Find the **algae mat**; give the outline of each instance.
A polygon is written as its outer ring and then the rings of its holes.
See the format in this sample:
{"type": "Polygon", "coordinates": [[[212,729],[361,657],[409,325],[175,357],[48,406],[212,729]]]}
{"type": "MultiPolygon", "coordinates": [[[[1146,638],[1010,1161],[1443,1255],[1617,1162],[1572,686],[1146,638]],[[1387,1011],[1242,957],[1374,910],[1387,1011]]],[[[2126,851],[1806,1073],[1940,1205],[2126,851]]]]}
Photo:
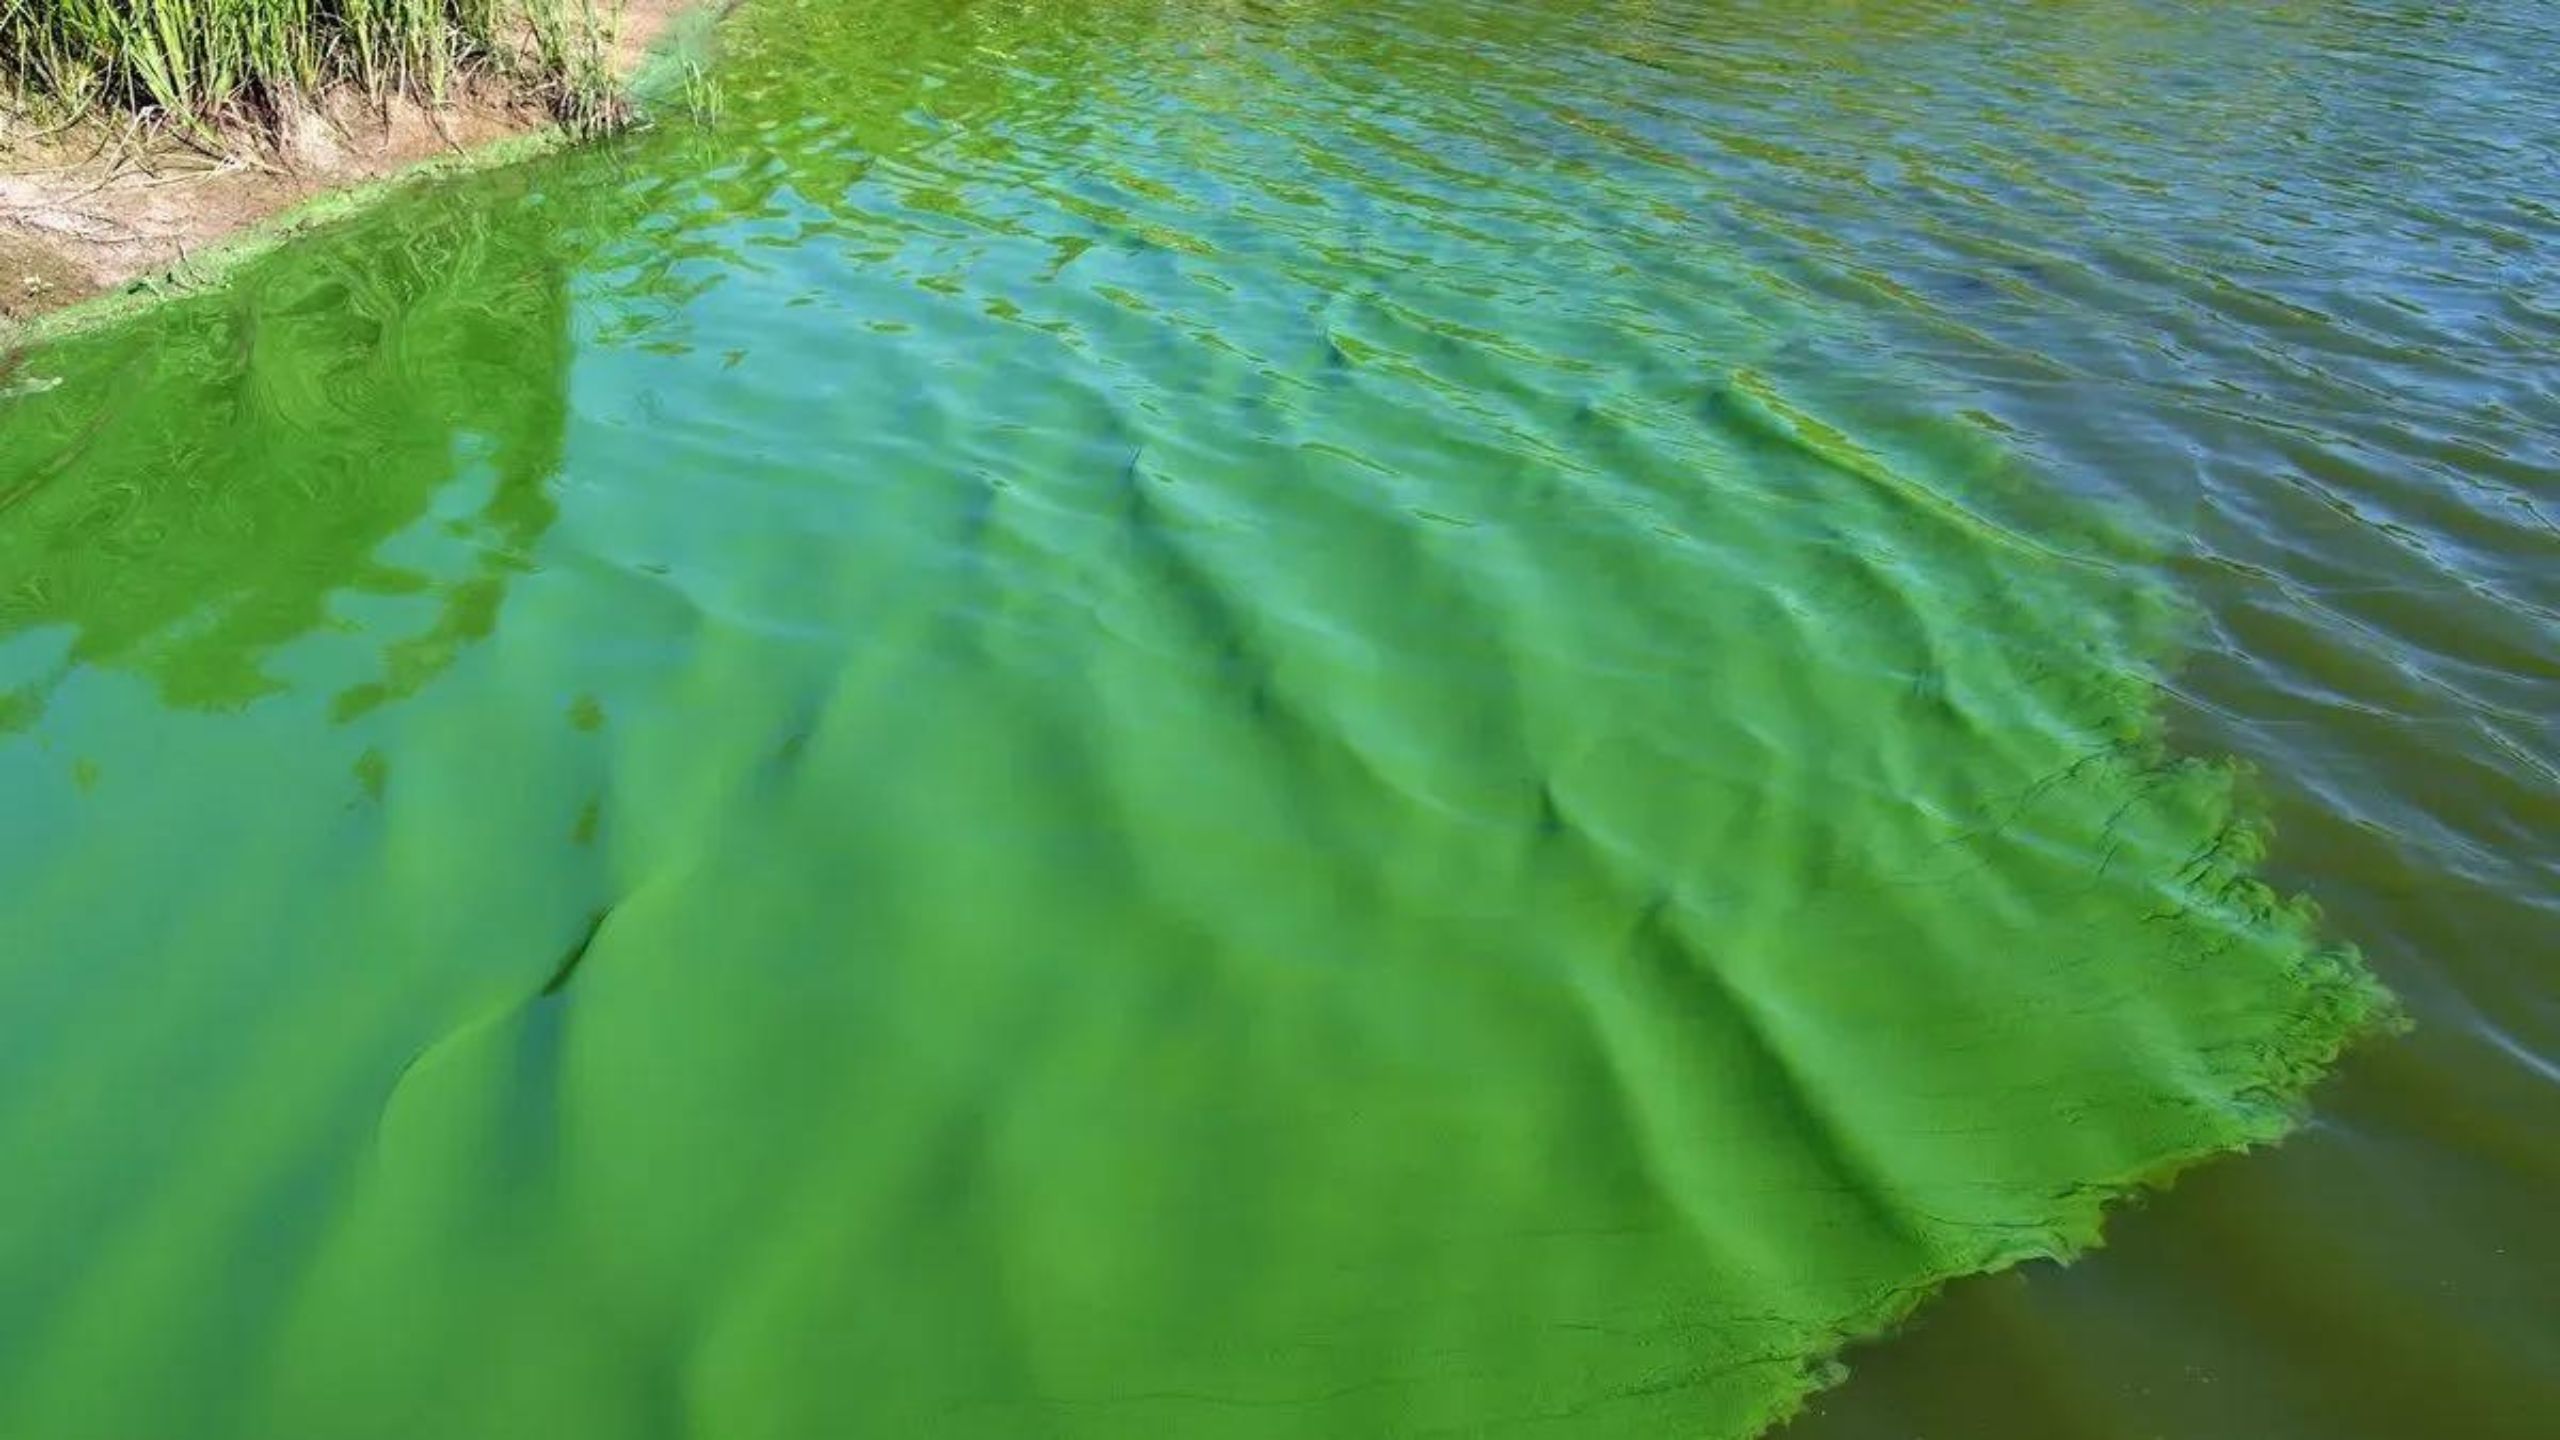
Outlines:
{"type": "Polygon", "coordinates": [[[1551,10],[765,4],[740,22],[716,119],[418,194],[243,270],[231,287],[26,357],[0,435],[0,886],[9,938],[0,956],[0,1432],[15,1436],[1748,1435],[1795,1405],[1843,1339],[1889,1323],[1944,1279],[2084,1245],[2121,1188],[2282,1131],[2301,1085],[2382,1003],[2357,964],[2249,876],[2258,843],[2220,769],[2164,754],[2150,717],[2181,616],[2141,566],[2156,536],[2040,476],[1865,332],[1856,306],[1791,282],[1732,233],[1667,72],[1551,10]],[[1633,93],[1657,102],[1640,129],[1577,108],[1633,93]]]}

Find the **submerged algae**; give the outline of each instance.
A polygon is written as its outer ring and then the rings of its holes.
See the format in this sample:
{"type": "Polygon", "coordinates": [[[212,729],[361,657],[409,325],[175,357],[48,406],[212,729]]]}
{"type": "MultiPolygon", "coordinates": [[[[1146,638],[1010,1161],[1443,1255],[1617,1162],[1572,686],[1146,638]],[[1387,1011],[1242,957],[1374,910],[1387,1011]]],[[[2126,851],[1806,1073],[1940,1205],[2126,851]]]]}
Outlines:
{"type": "Polygon", "coordinates": [[[1668,83],[1525,5],[1475,15],[1312,9],[1277,28],[1206,5],[836,9],[778,2],[747,18],[720,122],[467,182],[255,264],[232,287],[45,353],[61,383],[0,433],[0,682],[23,696],[5,775],[0,1144],[45,1163],[0,1199],[0,1430],[13,1435],[1748,1434],[1796,1403],[1830,1352],[1953,1276],[2085,1245],[2120,1188],[2282,1131],[2299,1088],[2382,1003],[2358,965],[2257,884],[2227,773],[2159,751],[2150,688],[2178,626],[2133,534],[2087,498],[2052,492],[1862,343],[1858,323],[1723,246],[1686,130],[1613,138],[1559,116],[1559,96],[1668,83]]]}

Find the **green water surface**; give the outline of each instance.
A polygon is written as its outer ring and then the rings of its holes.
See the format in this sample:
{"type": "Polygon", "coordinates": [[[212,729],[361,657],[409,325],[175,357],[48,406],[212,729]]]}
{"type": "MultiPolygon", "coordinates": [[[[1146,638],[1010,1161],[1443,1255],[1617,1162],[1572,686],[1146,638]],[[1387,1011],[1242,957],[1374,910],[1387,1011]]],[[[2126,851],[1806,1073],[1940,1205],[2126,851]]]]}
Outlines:
{"type": "MultiPolygon", "coordinates": [[[[228,287],[29,355],[0,427],[0,1434],[11,1437],[1736,1436],[1793,1412],[1844,1342],[1884,1329],[1950,1279],[2077,1252],[2125,1188],[2288,1130],[2304,1086],[2390,1007],[2343,934],[2261,877],[2266,828],[2232,767],[2170,742],[2162,687],[2216,631],[2179,511],[2021,419],[2061,379],[1978,374],[1998,291],[1911,319],[1912,276],[1826,266],[1823,132],[1753,122],[1726,39],[1818,50],[1820,38],[1709,5],[754,2],[728,30],[716,115],[417,194],[253,264],[228,287]]],[[[1880,170],[1850,187],[1928,216],[1880,170]]]]}

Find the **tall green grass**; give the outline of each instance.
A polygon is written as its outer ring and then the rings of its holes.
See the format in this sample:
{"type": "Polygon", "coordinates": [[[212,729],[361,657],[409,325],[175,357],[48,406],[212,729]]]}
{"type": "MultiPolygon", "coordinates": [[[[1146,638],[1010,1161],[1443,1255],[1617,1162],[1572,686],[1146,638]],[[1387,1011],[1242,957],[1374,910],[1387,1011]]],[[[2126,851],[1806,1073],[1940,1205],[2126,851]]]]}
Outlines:
{"type": "Polygon", "coordinates": [[[0,0],[0,91],[21,110],[52,118],[121,113],[161,118],[190,130],[274,116],[333,87],[352,85],[375,97],[445,98],[459,75],[475,70],[511,77],[573,121],[600,123],[611,107],[607,61],[616,0],[0,0]]]}

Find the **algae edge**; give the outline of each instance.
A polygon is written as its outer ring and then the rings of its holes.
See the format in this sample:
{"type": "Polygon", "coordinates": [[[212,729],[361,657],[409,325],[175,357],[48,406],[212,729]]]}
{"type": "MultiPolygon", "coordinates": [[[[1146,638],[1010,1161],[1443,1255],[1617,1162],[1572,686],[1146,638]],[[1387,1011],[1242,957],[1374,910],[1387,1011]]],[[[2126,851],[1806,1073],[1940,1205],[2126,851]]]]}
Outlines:
{"type": "Polygon", "coordinates": [[[2142,729],[2122,743],[2122,753],[2146,769],[2181,770],[2210,777],[2225,789],[2227,823],[2183,879],[2187,895],[2233,897],[2262,924],[2297,941],[2293,971],[2302,1000],[2258,1056],[2251,1080],[2232,1092],[2236,1122],[2228,1135],[2165,1155],[2150,1165],[2058,1191],[2046,1232],[2028,1245],[1984,1245],[1978,1253],[1877,1298],[1871,1306],[1840,1318],[1826,1342],[1799,1357],[1792,1384],[1781,1387],[1745,1433],[1769,1436],[1805,1414],[1819,1396],[1846,1383],[1854,1372],[1845,1355],[1854,1346],[1886,1343],[1947,1286],[2041,1261],[2064,1267],[2104,1245],[2106,1221],[2117,1209],[2169,1191],[2190,1169],[2280,1145],[2309,1119],[2312,1092],[2352,1049],[2408,1033],[2416,1024],[2396,995],[2368,967],[2356,945],[2323,935],[2321,911],[2310,895],[2282,895],[2257,878],[2257,866],[2276,837],[2265,801],[2252,783],[2253,767],[2238,758],[2182,755],[2165,742],[2160,689],[2197,618],[2183,596],[2172,595],[2162,628],[2143,638],[2151,671],[2123,677],[2125,687],[2143,692],[2134,709],[2142,729]]]}

